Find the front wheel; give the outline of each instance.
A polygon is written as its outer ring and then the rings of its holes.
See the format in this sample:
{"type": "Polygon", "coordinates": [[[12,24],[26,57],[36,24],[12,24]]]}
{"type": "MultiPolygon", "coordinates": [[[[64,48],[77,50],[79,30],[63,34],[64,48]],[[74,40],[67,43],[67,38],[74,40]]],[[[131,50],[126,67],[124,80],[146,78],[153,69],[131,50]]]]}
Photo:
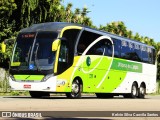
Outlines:
{"type": "Polygon", "coordinates": [[[78,79],[77,79],[75,80],[74,80],[72,84],[72,88],[71,92],[67,93],[66,94],[67,97],[70,98],[81,98],[82,87],[82,83],[81,85],[78,79]]]}

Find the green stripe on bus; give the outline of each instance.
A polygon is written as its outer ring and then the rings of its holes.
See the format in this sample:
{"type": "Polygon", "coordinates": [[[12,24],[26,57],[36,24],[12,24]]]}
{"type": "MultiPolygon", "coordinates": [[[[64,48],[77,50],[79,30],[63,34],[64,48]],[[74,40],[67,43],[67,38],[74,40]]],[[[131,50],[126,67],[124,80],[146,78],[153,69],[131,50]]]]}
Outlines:
{"type": "Polygon", "coordinates": [[[126,71],[131,72],[135,72],[142,73],[142,64],[140,63],[132,62],[124,60],[116,59],[114,59],[112,64],[111,69],[118,70],[126,71]]]}
{"type": "Polygon", "coordinates": [[[33,81],[37,80],[35,81],[41,81],[43,79],[44,75],[14,75],[15,80],[35,80],[33,81]]]}

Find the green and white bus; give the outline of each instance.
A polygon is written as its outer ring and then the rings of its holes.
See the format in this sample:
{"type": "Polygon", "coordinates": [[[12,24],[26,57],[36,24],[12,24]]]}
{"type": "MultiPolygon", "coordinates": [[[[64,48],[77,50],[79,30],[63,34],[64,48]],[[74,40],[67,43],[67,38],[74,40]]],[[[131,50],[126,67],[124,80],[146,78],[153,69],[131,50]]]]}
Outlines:
{"type": "MultiPolygon", "coordinates": [[[[137,98],[135,97],[144,98],[146,93],[152,93],[156,91],[156,76],[155,51],[154,47],[145,44],[137,41],[126,38],[112,34],[107,32],[101,31],[84,26],[76,24],[71,23],[55,22],[49,22],[47,23],[35,24],[30,27],[21,30],[15,42],[9,71],[10,73],[9,82],[12,90],[24,90],[29,91],[31,97],[38,98],[44,96],[48,96],[52,93],[65,93],[67,97],[72,98],[80,98],[82,93],[95,93],[99,98],[103,98],[112,97],[115,95],[123,95],[124,97],[137,98]]],[[[2,48],[6,49],[5,48],[4,43],[2,48]]]]}

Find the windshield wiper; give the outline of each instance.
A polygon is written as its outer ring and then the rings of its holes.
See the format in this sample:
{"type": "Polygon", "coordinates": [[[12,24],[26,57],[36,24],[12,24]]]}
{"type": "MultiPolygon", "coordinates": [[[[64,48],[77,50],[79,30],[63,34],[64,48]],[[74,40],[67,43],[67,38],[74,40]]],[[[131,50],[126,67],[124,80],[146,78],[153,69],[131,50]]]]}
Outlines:
{"type": "Polygon", "coordinates": [[[39,48],[39,43],[36,43],[36,47],[37,45],[35,52],[35,61],[34,59],[35,63],[36,66],[39,72],[40,71],[42,70],[40,69],[37,57],[37,53],[39,48]]]}

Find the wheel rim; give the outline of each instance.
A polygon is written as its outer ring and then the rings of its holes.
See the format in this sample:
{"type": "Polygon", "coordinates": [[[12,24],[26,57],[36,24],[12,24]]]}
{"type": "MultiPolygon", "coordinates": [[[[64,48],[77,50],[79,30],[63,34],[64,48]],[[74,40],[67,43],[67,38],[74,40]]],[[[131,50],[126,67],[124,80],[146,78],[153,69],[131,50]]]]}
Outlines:
{"type": "Polygon", "coordinates": [[[72,86],[72,92],[74,93],[78,93],[79,92],[79,88],[78,84],[75,84],[75,82],[72,86]]]}
{"type": "Polygon", "coordinates": [[[73,82],[72,87],[72,94],[71,92],[72,97],[74,97],[78,95],[80,87],[79,86],[78,82],[76,81],[77,82],[73,82]]]}
{"type": "Polygon", "coordinates": [[[142,87],[140,87],[140,94],[143,94],[141,95],[145,94],[145,89],[142,87]]]}
{"type": "Polygon", "coordinates": [[[133,86],[132,89],[132,93],[135,97],[137,94],[137,90],[136,86],[133,86]]]}

